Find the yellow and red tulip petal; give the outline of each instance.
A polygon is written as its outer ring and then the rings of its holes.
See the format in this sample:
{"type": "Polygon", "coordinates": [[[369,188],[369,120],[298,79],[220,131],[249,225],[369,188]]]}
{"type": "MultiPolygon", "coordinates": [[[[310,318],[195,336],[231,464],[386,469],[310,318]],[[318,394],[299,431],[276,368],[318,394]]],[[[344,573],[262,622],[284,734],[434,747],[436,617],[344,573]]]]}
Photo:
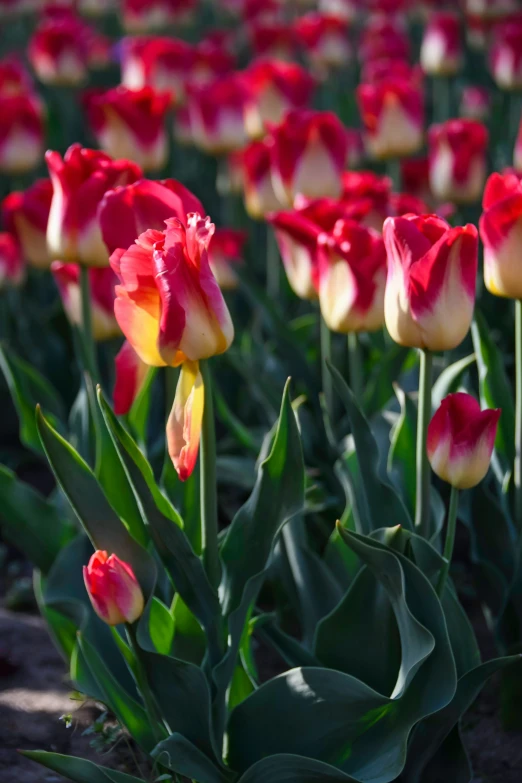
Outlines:
{"type": "Polygon", "coordinates": [[[184,481],[189,478],[196,464],[199,449],[204,407],[204,385],[198,362],[185,361],[182,365],[172,409],[167,424],[166,434],[169,454],[180,479],[184,481]]]}

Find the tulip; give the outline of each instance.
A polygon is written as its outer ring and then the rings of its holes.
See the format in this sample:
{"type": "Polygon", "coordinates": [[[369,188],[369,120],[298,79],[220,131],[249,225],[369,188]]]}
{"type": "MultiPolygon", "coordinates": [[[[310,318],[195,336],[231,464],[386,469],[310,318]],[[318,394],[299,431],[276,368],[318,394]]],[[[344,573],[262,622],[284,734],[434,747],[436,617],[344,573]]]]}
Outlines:
{"type": "Polygon", "coordinates": [[[244,231],[223,228],[216,230],[210,242],[208,251],[210,268],[219,285],[222,290],[228,290],[235,289],[238,285],[238,279],[233,267],[241,262],[243,249],[247,236],[244,231]]]}
{"type": "Polygon", "coordinates": [[[101,201],[98,214],[103,240],[110,254],[119,248],[130,248],[137,238],[149,228],[161,231],[165,228],[165,220],[176,216],[186,227],[189,213],[204,214],[204,209],[200,201],[186,188],[175,180],[164,180],[160,182],[148,180],[140,180],[132,184],[116,188],[105,193],[101,201]]]}
{"type": "Polygon", "coordinates": [[[483,195],[483,213],[480,219],[480,234],[484,247],[484,278],[486,287],[492,294],[517,299],[522,299],[522,182],[520,176],[513,172],[508,171],[503,174],[493,173],[488,180],[483,195]]]}
{"type": "Polygon", "coordinates": [[[429,131],[429,165],[431,190],[435,199],[461,204],[472,203],[480,198],[484,185],[487,165],[486,156],[488,133],[484,125],[473,120],[455,119],[431,127],[429,131]]]}
{"type": "Polygon", "coordinates": [[[288,110],[305,107],[310,100],[314,84],[312,77],[302,68],[297,64],[271,60],[254,62],[245,72],[245,79],[249,95],[245,111],[245,126],[250,137],[254,139],[261,138],[270,126],[280,124],[288,110]]]}
{"type": "Polygon", "coordinates": [[[150,87],[145,87],[139,90],[133,90],[123,87],[118,87],[103,93],[89,96],[86,103],[90,122],[99,144],[106,153],[114,157],[122,155],[136,162],[142,168],[147,171],[160,169],[165,165],[168,155],[168,142],[165,127],[165,118],[171,100],[168,93],[157,93],[150,87]]]}
{"type": "Polygon", "coordinates": [[[23,64],[15,56],[8,56],[0,60],[0,97],[6,97],[17,96],[29,93],[32,89],[32,81],[23,64]]]}
{"type": "Polygon", "coordinates": [[[256,57],[268,58],[290,62],[294,58],[296,42],[293,29],[288,24],[277,21],[270,22],[257,22],[250,26],[249,35],[251,47],[256,57]]]}
{"type": "Polygon", "coordinates": [[[522,88],[522,21],[515,21],[496,26],[494,34],[494,40],[490,52],[490,67],[493,78],[499,88],[505,90],[518,90],[522,88]]]}
{"type": "Polygon", "coordinates": [[[318,239],[319,299],[322,317],[330,330],[342,333],[366,331],[374,331],[382,327],[384,320],[384,294],[386,278],[386,253],[382,237],[376,232],[361,225],[351,219],[342,219],[336,223],[331,233],[322,233],[318,239]]]}
{"type": "Polygon", "coordinates": [[[390,216],[400,216],[408,214],[421,215],[427,214],[430,211],[428,205],[421,199],[409,193],[393,193],[390,197],[389,209],[390,211],[390,216]]]}
{"type": "Polygon", "coordinates": [[[273,131],[272,162],[272,175],[275,191],[281,202],[290,206],[299,193],[309,198],[338,197],[342,191],[341,178],[347,156],[348,142],[346,131],[338,117],[334,113],[302,110],[294,110],[287,114],[282,124],[273,131]]]}
{"type": "Polygon", "coordinates": [[[44,130],[43,112],[41,104],[36,97],[29,95],[15,95],[11,96],[0,96],[0,174],[17,175],[30,171],[39,165],[43,158],[44,130]]]}
{"type": "Polygon", "coordinates": [[[318,10],[326,15],[333,16],[343,19],[347,22],[353,21],[357,15],[358,9],[358,0],[319,0],[318,6],[318,10]]]}
{"type": "Polygon", "coordinates": [[[88,49],[84,26],[78,20],[68,17],[45,21],[38,27],[29,44],[28,54],[30,62],[39,80],[44,84],[64,86],[78,86],[84,84],[88,77],[88,49]]]}
{"type": "Polygon", "coordinates": [[[408,193],[421,199],[428,201],[431,199],[431,192],[429,180],[429,162],[427,157],[415,158],[401,160],[401,180],[404,190],[408,193]]]}
{"type": "Polygon", "coordinates": [[[424,76],[422,69],[418,66],[412,66],[407,60],[392,58],[384,56],[368,60],[363,65],[361,71],[361,83],[377,83],[381,81],[394,80],[403,80],[422,88],[424,76]]]}
{"type": "Polygon", "coordinates": [[[381,232],[384,220],[390,213],[389,205],[391,193],[392,183],[389,178],[380,176],[370,171],[361,171],[357,172],[344,172],[342,176],[342,191],[341,200],[345,210],[345,214],[358,220],[366,226],[381,232]]]}
{"type": "Polygon", "coordinates": [[[501,413],[500,409],[493,410],[489,409],[482,411],[478,402],[471,395],[464,393],[449,394],[443,401],[428,425],[427,444],[428,458],[432,468],[438,477],[447,482],[457,489],[467,489],[475,486],[487,475],[494,446],[498,423],[501,413]]]}
{"type": "Polygon", "coordinates": [[[51,261],[48,251],[46,238],[47,226],[53,193],[53,187],[50,179],[41,179],[36,181],[25,191],[12,193],[3,200],[1,207],[2,219],[6,227],[17,239],[21,247],[23,257],[32,266],[43,269],[48,268],[51,261]]]}
{"type": "Polygon", "coordinates": [[[462,51],[460,25],[460,18],[456,13],[448,11],[433,14],[425,30],[421,46],[420,61],[424,72],[433,76],[452,76],[458,73],[462,64],[462,51]]]}
{"type": "Polygon", "coordinates": [[[120,57],[121,77],[120,81],[122,85],[131,89],[140,89],[148,84],[148,80],[149,74],[146,62],[148,49],[152,44],[155,39],[145,36],[129,36],[121,39],[119,46],[120,57]]]}
{"type": "MultiPolygon", "coordinates": [[[[91,300],[91,313],[93,337],[95,341],[106,341],[122,334],[114,315],[115,285],[117,281],[113,272],[109,267],[89,269],[89,273],[91,300]]],[[[50,267],[59,290],[65,312],[70,323],[79,327],[83,327],[80,285],[80,270],[77,264],[65,264],[55,260],[50,267]]]]}
{"type": "Polygon", "coordinates": [[[187,22],[192,16],[194,3],[190,0],[141,0],[124,0],[122,11],[124,28],[127,32],[140,34],[145,32],[160,31],[175,23],[181,24],[187,22]]]}
{"type": "Polygon", "coordinates": [[[348,65],[352,57],[352,49],[348,35],[348,26],[346,20],[339,16],[314,13],[303,16],[295,22],[296,33],[302,46],[303,46],[312,65],[320,70],[338,69],[348,65]]]}
{"type": "Polygon", "coordinates": [[[188,81],[190,85],[202,86],[210,83],[219,77],[227,75],[233,71],[235,64],[235,57],[225,47],[206,41],[202,41],[193,48],[193,59],[188,81]]]}
{"type": "Polygon", "coordinates": [[[182,39],[166,38],[155,38],[146,42],[136,53],[132,59],[129,52],[122,82],[127,86],[135,89],[149,85],[159,92],[169,92],[175,105],[179,106],[185,99],[185,84],[193,66],[194,57],[192,47],[182,39]]]}
{"type": "Polygon", "coordinates": [[[451,350],[461,343],[469,330],[473,314],[478,257],[478,234],[474,225],[451,228],[446,221],[435,215],[407,215],[385,219],[383,237],[388,257],[388,273],[385,295],[385,319],[387,328],[393,340],[402,345],[436,351],[451,350]]]}
{"type": "Polygon", "coordinates": [[[142,591],[133,570],[129,564],[121,560],[114,554],[109,555],[106,551],[97,550],[90,559],[88,565],[83,567],[83,575],[86,589],[95,612],[104,622],[111,626],[123,623],[133,623],[142,615],[144,607],[144,599],[142,591]]]}
{"type": "Polygon", "coordinates": [[[465,12],[471,15],[484,20],[493,20],[501,18],[519,10],[517,0],[466,0],[465,5],[465,12]]]}
{"type": "Polygon", "coordinates": [[[410,52],[410,43],[407,32],[391,17],[384,15],[375,15],[365,27],[358,49],[359,57],[362,63],[383,58],[402,60],[408,60],[410,52]]]}
{"type": "Polygon", "coordinates": [[[53,195],[47,229],[47,239],[49,255],[67,262],[78,263],[88,266],[108,266],[109,255],[103,242],[98,217],[98,209],[105,192],[117,186],[130,183],[140,178],[142,170],[134,163],[127,160],[113,160],[103,152],[83,148],[78,144],[73,144],[62,158],[58,152],[47,151],[46,158],[53,187],[53,195]]]}
{"type": "Polygon", "coordinates": [[[17,286],[21,285],[25,278],[25,269],[19,245],[13,235],[7,232],[0,232],[0,292],[7,286],[17,286]]]}
{"type": "Polygon", "coordinates": [[[272,140],[253,142],[246,147],[243,153],[243,178],[245,205],[248,214],[254,219],[260,220],[270,213],[281,209],[282,205],[274,190],[271,172],[271,154],[272,140]]]}
{"type": "Polygon", "coordinates": [[[125,339],[120,350],[115,358],[115,384],[113,392],[114,411],[117,416],[124,415],[128,413],[137,397],[144,384],[150,367],[139,358],[131,344],[125,339]]]}
{"type": "Polygon", "coordinates": [[[243,117],[246,98],[246,91],[242,81],[239,77],[234,75],[222,77],[206,86],[191,91],[189,103],[190,121],[194,143],[205,151],[213,155],[220,155],[227,154],[244,147],[248,139],[246,134],[243,117]]]}
{"type": "Polygon", "coordinates": [[[368,152],[374,159],[384,159],[407,156],[415,153],[421,148],[423,141],[423,129],[424,115],[422,91],[413,83],[398,78],[387,81],[381,81],[375,84],[361,84],[357,90],[357,97],[365,131],[365,139],[368,152]]]}
{"type": "Polygon", "coordinates": [[[479,121],[485,121],[489,117],[491,104],[490,94],[487,88],[473,85],[465,87],[462,91],[460,106],[460,116],[479,121]]]}
{"type": "Polygon", "coordinates": [[[197,460],[203,419],[205,390],[198,362],[185,361],[182,366],[172,409],[167,424],[167,443],[168,451],[180,480],[185,482],[193,472],[197,460]]]}

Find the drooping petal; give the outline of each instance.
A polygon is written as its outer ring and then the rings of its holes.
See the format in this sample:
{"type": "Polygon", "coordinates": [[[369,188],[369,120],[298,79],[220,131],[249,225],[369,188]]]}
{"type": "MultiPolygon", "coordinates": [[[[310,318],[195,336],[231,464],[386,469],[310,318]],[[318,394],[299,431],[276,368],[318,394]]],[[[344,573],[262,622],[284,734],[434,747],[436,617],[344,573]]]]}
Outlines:
{"type": "Polygon", "coordinates": [[[168,420],[166,433],[169,454],[180,479],[184,481],[189,478],[197,461],[204,409],[204,385],[198,362],[185,361],[182,366],[172,409],[168,420]]]}

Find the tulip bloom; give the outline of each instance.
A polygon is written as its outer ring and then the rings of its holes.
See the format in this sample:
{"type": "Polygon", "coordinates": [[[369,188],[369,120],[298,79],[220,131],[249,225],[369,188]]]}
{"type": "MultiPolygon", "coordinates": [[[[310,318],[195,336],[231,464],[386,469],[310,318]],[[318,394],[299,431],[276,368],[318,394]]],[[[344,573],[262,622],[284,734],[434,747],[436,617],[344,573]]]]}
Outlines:
{"type": "Polygon", "coordinates": [[[64,86],[78,86],[84,84],[88,77],[88,49],[85,28],[79,21],[71,17],[66,17],[58,19],[45,21],[38,27],[29,44],[28,54],[30,62],[39,80],[44,84],[64,86]]]}
{"type": "Polygon", "coordinates": [[[350,219],[342,219],[336,223],[331,233],[322,233],[318,240],[319,299],[322,316],[329,329],[335,332],[345,333],[365,331],[374,331],[382,327],[384,320],[384,294],[386,278],[386,253],[382,237],[376,232],[350,219]]]}
{"type": "MultiPolygon", "coordinates": [[[[89,269],[92,315],[92,331],[94,340],[99,341],[109,340],[122,334],[114,315],[115,286],[117,280],[112,270],[108,267],[89,269]]],[[[65,264],[55,260],[50,267],[59,290],[65,312],[70,323],[82,327],[81,291],[79,278],[80,270],[78,264],[65,264]]]]}
{"type": "Polygon", "coordinates": [[[485,121],[489,116],[491,105],[491,99],[489,90],[484,87],[471,85],[464,88],[462,91],[460,106],[460,116],[479,121],[485,121]]]}
{"type": "Polygon", "coordinates": [[[358,220],[364,225],[381,232],[384,220],[390,213],[389,205],[391,195],[392,183],[389,178],[380,176],[370,171],[363,171],[353,172],[343,172],[342,179],[342,192],[341,199],[346,214],[358,220]]]}
{"type": "Polygon", "coordinates": [[[273,130],[272,163],[272,175],[275,191],[282,203],[291,206],[297,195],[303,195],[308,198],[338,197],[342,191],[341,178],[347,157],[348,141],[346,130],[336,115],[330,112],[321,112],[302,110],[288,112],[282,124],[273,130]]]}
{"type": "Polygon", "coordinates": [[[136,53],[132,57],[132,51],[128,53],[122,81],[125,86],[136,89],[149,85],[159,92],[165,91],[171,94],[174,105],[179,106],[185,99],[185,83],[192,69],[194,58],[192,47],[182,39],[166,38],[153,38],[137,49],[136,53]]]}
{"type": "Polygon", "coordinates": [[[106,153],[114,157],[122,155],[134,161],[146,171],[161,169],[168,157],[168,144],[165,126],[165,119],[170,103],[170,96],[166,93],[157,93],[150,87],[145,87],[139,90],[133,90],[123,87],[117,87],[101,94],[88,97],[86,104],[90,122],[99,144],[106,153]]]}
{"type": "Polygon", "coordinates": [[[190,120],[194,143],[205,151],[213,155],[220,155],[227,154],[244,147],[248,139],[245,130],[243,115],[247,94],[242,80],[237,75],[226,76],[198,89],[193,89],[189,101],[190,120]]]}
{"type": "Polygon", "coordinates": [[[203,41],[192,48],[193,59],[189,76],[188,81],[190,85],[202,86],[211,82],[221,76],[225,76],[233,71],[235,66],[235,57],[223,46],[207,41],[203,41]]]}
{"type": "Polygon", "coordinates": [[[32,88],[32,80],[21,61],[13,56],[8,56],[0,59],[0,96],[4,97],[22,95],[31,92],[32,88]]]}
{"type": "Polygon", "coordinates": [[[463,204],[472,203],[480,198],[484,185],[487,165],[486,156],[488,133],[484,125],[475,121],[466,119],[455,119],[431,127],[429,131],[429,166],[431,191],[437,200],[463,204]]]}
{"type": "Polygon", "coordinates": [[[490,176],[485,187],[483,199],[483,213],[480,219],[480,234],[484,247],[484,278],[486,287],[492,294],[517,299],[522,299],[522,182],[520,176],[513,172],[508,171],[503,174],[495,173],[490,176]]]}
{"type": "Polygon", "coordinates": [[[86,589],[95,612],[107,625],[117,625],[123,623],[133,623],[143,614],[144,604],[144,599],[142,591],[133,570],[129,564],[121,560],[114,554],[109,555],[106,551],[97,550],[92,556],[87,566],[83,567],[83,575],[86,589]]]}
{"type": "Polygon", "coordinates": [[[21,174],[30,171],[40,164],[43,158],[44,130],[43,112],[42,107],[38,99],[30,95],[0,96],[0,173],[11,175],[21,174]]]}
{"type": "Polygon", "coordinates": [[[47,229],[48,252],[51,256],[67,262],[78,263],[89,266],[108,266],[109,255],[103,242],[98,217],[98,209],[105,192],[117,186],[130,183],[140,178],[142,170],[134,163],[127,160],[113,160],[103,152],[83,148],[78,144],[73,144],[62,158],[58,152],[49,151],[45,154],[53,188],[53,195],[47,229]]]}
{"type": "Polygon", "coordinates": [[[454,393],[445,398],[431,420],[427,433],[427,453],[432,468],[436,475],[457,489],[467,489],[475,486],[487,475],[494,446],[498,423],[501,413],[500,409],[489,409],[482,411],[478,402],[471,396],[465,393],[454,393]]]}
{"type": "Polygon", "coordinates": [[[216,230],[210,242],[208,252],[210,268],[219,285],[222,290],[230,290],[236,288],[238,284],[238,279],[233,267],[242,261],[243,248],[247,238],[247,234],[243,231],[223,228],[216,230]]]}
{"type": "Polygon", "coordinates": [[[392,59],[385,56],[366,61],[363,65],[361,71],[361,83],[377,83],[381,81],[396,80],[403,80],[422,88],[423,84],[424,76],[422,69],[418,65],[412,66],[408,61],[401,59],[392,59]]]}
{"type": "Polygon", "coordinates": [[[312,65],[319,69],[338,69],[347,65],[352,60],[352,49],[348,34],[348,25],[345,18],[328,14],[312,13],[304,16],[297,20],[295,24],[296,33],[302,46],[303,46],[312,65]]]}
{"type": "Polygon", "coordinates": [[[269,22],[256,22],[250,26],[249,35],[251,47],[256,57],[270,58],[282,61],[292,61],[295,54],[296,43],[293,30],[288,24],[277,21],[269,22]]]}
{"type": "Polygon", "coordinates": [[[407,32],[391,17],[376,14],[366,25],[358,49],[359,57],[362,63],[383,58],[402,60],[408,60],[410,53],[410,43],[407,32]]]}
{"type": "Polygon", "coordinates": [[[429,181],[429,162],[427,157],[415,158],[401,160],[401,181],[405,192],[424,200],[429,201],[431,197],[431,191],[429,181]]]}
{"type": "Polygon", "coordinates": [[[451,228],[446,221],[435,215],[407,215],[400,217],[390,217],[384,222],[383,237],[388,257],[388,273],[385,295],[385,319],[387,328],[393,340],[402,345],[436,351],[451,350],[461,343],[469,330],[473,314],[478,257],[478,233],[474,225],[451,228]]]}
{"type": "Polygon", "coordinates": [[[7,286],[19,286],[25,280],[25,269],[19,245],[13,235],[7,232],[0,232],[0,291],[7,286]]]}
{"type": "Polygon", "coordinates": [[[423,97],[421,89],[409,81],[397,79],[372,84],[361,84],[357,90],[357,97],[365,131],[365,139],[368,152],[374,159],[385,159],[412,155],[421,148],[423,141],[423,128],[424,118],[423,97]]]}
{"type": "Polygon", "coordinates": [[[244,149],[243,156],[243,179],[245,206],[248,213],[253,219],[261,220],[270,213],[279,210],[283,206],[275,193],[271,173],[271,154],[272,140],[253,142],[244,149]]]}
{"type": "Polygon", "coordinates": [[[494,33],[494,41],[490,53],[490,67],[492,76],[498,87],[505,90],[518,90],[522,88],[522,21],[514,21],[496,26],[494,33]]]}
{"type": "Polygon", "coordinates": [[[250,137],[254,139],[263,137],[269,127],[281,123],[286,112],[292,109],[302,108],[307,105],[311,97],[314,85],[314,81],[307,71],[296,64],[272,60],[264,60],[253,63],[246,71],[244,75],[249,97],[245,110],[245,126],[250,137]]]}
{"type": "Polygon", "coordinates": [[[48,251],[46,238],[47,226],[53,194],[53,186],[49,179],[36,180],[26,191],[12,193],[3,200],[1,207],[2,220],[7,229],[16,237],[21,248],[24,259],[32,266],[39,268],[48,268],[51,261],[48,251]]]}
{"type": "Polygon", "coordinates": [[[192,17],[194,3],[190,0],[124,0],[122,9],[123,25],[126,31],[130,33],[140,33],[163,30],[170,25],[184,23],[192,17]]]}
{"type": "Polygon", "coordinates": [[[425,73],[435,76],[453,76],[460,70],[462,62],[462,47],[461,42],[460,19],[457,13],[449,12],[438,12],[433,14],[425,30],[422,42],[420,56],[420,62],[425,73]]]}

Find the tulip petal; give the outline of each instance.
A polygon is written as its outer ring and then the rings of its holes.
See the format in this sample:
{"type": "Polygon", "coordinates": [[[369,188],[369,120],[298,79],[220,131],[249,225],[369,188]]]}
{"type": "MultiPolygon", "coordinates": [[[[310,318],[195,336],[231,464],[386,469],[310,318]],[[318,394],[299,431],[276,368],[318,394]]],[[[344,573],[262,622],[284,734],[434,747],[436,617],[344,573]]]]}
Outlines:
{"type": "Polygon", "coordinates": [[[114,391],[114,411],[116,415],[124,415],[130,410],[145,381],[148,371],[148,367],[140,358],[129,342],[125,341],[115,359],[116,377],[114,391]]]}
{"type": "Polygon", "coordinates": [[[203,379],[199,369],[199,363],[187,361],[182,365],[172,409],[167,424],[166,434],[169,454],[180,479],[184,481],[190,477],[197,461],[204,409],[204,390],[203,379]]]}

